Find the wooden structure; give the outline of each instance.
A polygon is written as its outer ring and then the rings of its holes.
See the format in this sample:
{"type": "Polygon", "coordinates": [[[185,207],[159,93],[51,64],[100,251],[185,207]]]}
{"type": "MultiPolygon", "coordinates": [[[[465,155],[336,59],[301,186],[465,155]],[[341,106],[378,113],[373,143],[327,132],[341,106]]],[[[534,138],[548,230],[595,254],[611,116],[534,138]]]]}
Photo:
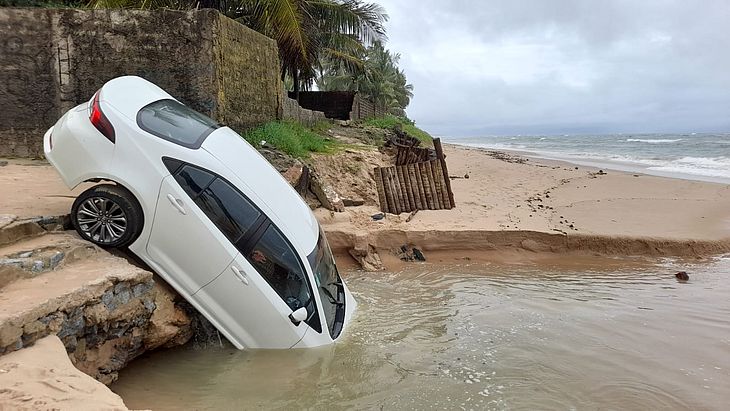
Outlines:
{"type": "Polygon", "coordinates": [[[375,167],[375,174],[376,186],[382,211],[396,214],[418,210],[450,209],[456,207],[440,139],[433,139],[434,149],[418,147],[420,141],[409,136],[404,137],[400,135],[389,143],[397,148],[396,165],[389,167],[375,167]]]}

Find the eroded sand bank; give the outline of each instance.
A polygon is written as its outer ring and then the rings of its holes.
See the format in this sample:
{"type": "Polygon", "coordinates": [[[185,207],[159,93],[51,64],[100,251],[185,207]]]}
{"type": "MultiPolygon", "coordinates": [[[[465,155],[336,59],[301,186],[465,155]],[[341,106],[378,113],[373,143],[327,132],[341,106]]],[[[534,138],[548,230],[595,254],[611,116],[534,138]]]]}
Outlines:
{"type": "Polygon", "coordinates": [[[530,252],[586,252],[610,255],[647,255],[702,256],[730,251],[730,185],[667,178],[590,168],[546,160],[529,159],[514,155],[473,148],[447,145],[445,149],[450,175],[461,177],[451,180],[457,206],[454,210],[419,211],[410,222],[406,222],[407,214],[397,216],[388,214],[384,220],[374,221],[371,216],[379,211],[375,206],[348,208],[345,213],[334,213],[321,209],[316,211],[318,219],[323,223],[333,247],[341,252],[353,247],[363,247],[368,244],[378,249],[391,249],[402,244],[412,244],[427,250],[460,253],[474,251],[524,250],[530,252]]]}

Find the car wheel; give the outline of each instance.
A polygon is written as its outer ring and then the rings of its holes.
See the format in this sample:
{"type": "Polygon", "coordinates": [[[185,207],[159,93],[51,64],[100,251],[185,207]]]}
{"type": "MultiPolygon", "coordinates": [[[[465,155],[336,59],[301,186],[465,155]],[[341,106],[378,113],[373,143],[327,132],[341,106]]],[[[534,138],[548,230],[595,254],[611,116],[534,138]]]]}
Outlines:
{"type": "Polygon", "coordinates": [[[71,214],[72,223],[81,237],[102,247],[123,247],[129,245],[140,235],[143,225],[143,215],[141,207],[133,194],[121,186],[113,185],[97,185],[83,192],[75,201],[72,207],[71,214]]]}

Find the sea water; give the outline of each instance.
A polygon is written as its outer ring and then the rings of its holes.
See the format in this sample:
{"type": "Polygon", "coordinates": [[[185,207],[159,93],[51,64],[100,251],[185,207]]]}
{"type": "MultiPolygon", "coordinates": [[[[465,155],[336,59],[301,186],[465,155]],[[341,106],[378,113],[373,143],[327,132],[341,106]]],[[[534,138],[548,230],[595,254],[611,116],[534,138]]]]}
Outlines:
{"type": "Polygon", "coordinates": [[[718,258],[708,261],[604,259],[585,264],[558,265],[525,263],[508,265],[462,262],[443,267],[421,262],[394,273],[342,273],[359,303],[356,317],[337,344],[319,349],[238,351],[229,346],[198,349],[191,346],[157,352],[134,361],[111,388],[132,408],[163,410],[202,409],[218,410],[269,409],[356,410],[463,409],[590,410],[727,409],[730,402],[730,258],[718,258]],[[681,284],[674,276],[679,269],[689,272],[690,280],[681,284]]]}
{"type": "Polygon", "coordinates": [[[563,160],[578,164],[603,168],[644,173],[662,176],[723,183],[730,183],[730,133],[715,133],[709,134],[692,133],[688,134],[623,134],[599,135],[501,136],[465,137],[442,137],[445,142],[499,150],[521,151],[526,152],[536,157],[557,160],[563,160]]]}

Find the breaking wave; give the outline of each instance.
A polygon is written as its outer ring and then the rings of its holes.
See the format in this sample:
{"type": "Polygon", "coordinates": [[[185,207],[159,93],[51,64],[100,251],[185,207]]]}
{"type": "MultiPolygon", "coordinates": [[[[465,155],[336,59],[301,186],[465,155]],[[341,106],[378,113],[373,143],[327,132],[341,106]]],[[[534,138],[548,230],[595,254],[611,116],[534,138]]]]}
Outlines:
{"type": "Polygon", "coordinates": [[[627,142],[642,142],[651,144],[672,143],[681,141],[684,139],[626,139],[627,142]]]}

